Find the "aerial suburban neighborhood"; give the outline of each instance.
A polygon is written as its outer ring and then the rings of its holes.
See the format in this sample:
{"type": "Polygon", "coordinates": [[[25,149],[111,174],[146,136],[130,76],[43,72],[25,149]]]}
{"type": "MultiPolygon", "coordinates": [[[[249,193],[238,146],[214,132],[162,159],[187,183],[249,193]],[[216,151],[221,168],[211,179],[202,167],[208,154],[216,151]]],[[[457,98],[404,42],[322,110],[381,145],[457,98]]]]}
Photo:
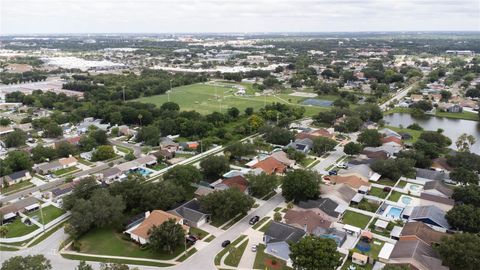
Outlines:
{"type": "MultiPolygon", "coordinates": [[[[125,34],[76,34],[30,34],[38,30],[0,33],[0,270],[124,270],[183,269],[360,270],[474,270],[480,263],[480,38],[478,26],[475,32],[437,32],[287,31],[272,27],[271,33],[240,32],[216,33],[125,34]]],[[[103,10],[102,3],[91,4],[93,9],[103,10]]],[[[475,18],[480,18],[479,6],[475,18]]],[[[0,11],[1,17],[10,11],[0,11]]]]}

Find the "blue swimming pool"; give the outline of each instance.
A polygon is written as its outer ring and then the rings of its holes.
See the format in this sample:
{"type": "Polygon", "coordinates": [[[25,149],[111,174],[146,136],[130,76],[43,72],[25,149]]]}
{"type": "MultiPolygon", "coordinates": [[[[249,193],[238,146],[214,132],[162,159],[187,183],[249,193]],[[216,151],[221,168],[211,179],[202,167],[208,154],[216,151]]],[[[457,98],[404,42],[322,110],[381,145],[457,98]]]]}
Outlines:
{"type": "Polygon", "coordinates": [[[386,214],[386,217],[390,217],[396,219],[400,219],[401,214],[402,210],[402,208],[394,207],[390,207],[390,208],[386,214]]]}
{"type": "Polygon", "coordinates": [[[412,199],[412,197],[406,196],[402,196],[401,198],[401,202],[406,205],[409,205],[411,203],[412,199]]]}
{"type": "Polygon", "coordinates": [[[139,168],[130,172],[134,173],[138,173],[142,175],[144,177],[146,177],[152,173],[153,172],[144,168],[139,168]]]}
{"type": "Polygon", "coordinates": [[[340,237],[336,235],[332,234],[323,234],[319,236],[321,237],[319,238],[323,238],[332,239],[336,242],[337,246],[340,246],[341,245],[343,241],[341,240],[344,240],[340,237]]]}

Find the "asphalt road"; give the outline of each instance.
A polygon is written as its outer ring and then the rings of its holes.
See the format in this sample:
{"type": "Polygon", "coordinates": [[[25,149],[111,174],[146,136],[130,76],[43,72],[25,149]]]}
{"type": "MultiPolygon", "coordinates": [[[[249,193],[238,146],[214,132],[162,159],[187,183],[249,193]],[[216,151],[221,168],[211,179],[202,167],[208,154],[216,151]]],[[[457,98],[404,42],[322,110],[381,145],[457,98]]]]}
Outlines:
{"type": "Polygon", "coordinates": [[[394,100],[396,100],[398,101],[405,97],[408,93],[416,84],[413,84],[396,93],[395,96],[394,96],[386,102],[380,105],[380,109],[384,110],[384,111],[388,109],[388,105],[394,100]]]}

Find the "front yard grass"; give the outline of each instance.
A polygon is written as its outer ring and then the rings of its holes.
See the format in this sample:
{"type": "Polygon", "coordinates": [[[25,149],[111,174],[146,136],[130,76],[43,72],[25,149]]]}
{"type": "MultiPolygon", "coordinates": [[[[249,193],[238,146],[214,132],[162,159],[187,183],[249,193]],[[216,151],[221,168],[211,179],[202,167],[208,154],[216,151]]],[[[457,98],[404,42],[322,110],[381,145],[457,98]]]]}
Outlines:
{"type": "Polygon", "coordinates": [[[80,170],[78,167],[74,166],[71,167],[65,168],[64,168],[57,170],[53,173],[54,175],[58,176],[62,176],[72,172],[80,170]]]}
{"type": "Polygon", "coordinates": [[[387,197],[388,193],[381,188],[375,187],[371,187],[370,191],[368,193],[369,195],[384,199],[385,198],[387,197]]]}
{"type": "Polygon", "coordinates": [[[373,239],[370,245],[371,248],[369,252],[364,253],[359,250],[360,249],[355,248],[354,251],[355,252],[370,256],[370,257],[374,257],[372,258],[377,259],[378,255],[384,244],[384,242],[377,239],[373,239]],[[379,245],[375,244],[375,242],[380,243],[379,245]]]}
{"type": "Polygon", "coordinates": [[[204,241],[205,242],[210,242],[214,240],[215,238],[215,236],[213,235],[211,235],[207,237],[204,241]]]}
{"type": "Polygon", "coordinates": [[[21,236],[26,235],[38,229],[38,226],[37,226],[33,224],[30,226],[28,226],[22,222],[20,217],[17,217],[13,222],[6,225],[8,231],[6,235],[6,238],[12,238],[21,236]]]}
{"type": "Polygon", "coordinates": [[[225,259],[224,262],[226,265],[234,267],[237,267],[239,263],[248,244],[248,239],[245,241],[237,247],[235,248],[234,252],[229,252],[229,253],[225,259]]]}
{"type": "Polygon", "coordinates": [[[243,214],[241,214],[237,216],[226,224],[227,225],[222,226],[221,229],[226,230],[228,229],[239,221],[247,215],[247,213],[243,214]]]}
{"type": "Polygon", "coordinates": [[[259,222],[258,220],[257,224],[255,224],[252,228],[256,230],[258,228],[264,224],[267,220],[269,220],[270,217],[266,216],[268,217],[263,217],[259,222]]]}
{"type": "Polygon", "coordinates": [[[34,219],[45,225],[64,214],[65,212],[64,210],[56,207],[52,205],[50,205],[43,208],[41,212],[40,209],[35,211],[28,214],[28,216],[32,218],[37,217],[34,219]],[[42,220],[41,214],[43,211],[43,218],[42,220]]]}
{"type": "Polygon", "coordinates": [[[143,248],[128,239],[129,237],[120,233],[115,232],[113,228],[96,228],[87,233],[78,240],[80,244],[80,252],[85,253],[99,255],[121,256],[126,257],[132,257],[153,259],[162,260],[169,260],[178,257],[184,250],[184,246],[182,245],[176,249],[173,253],[165,252],[158,252],[154,251],[149,248],[143,248]]]}
{"type": "Polygon", "coordinates": [[[344,215],[342,219],[344,224],[348,224],[359,228],[364,229],[367,225],[371,218],[372,217],[368,216],[358,213],[348,210],[346,210],[344,215]]]}
{"type": "Polygon", "coordinates": [[[154,170],[158,171],[168,167],[168,165],[164,163],[157,163],[159,164],[154,165],[156,166],[150,167],[154,170]]]}
{"type": "Polygon", "coordinates": [[[196,236],[200,239],[202,239],[209,234],[209,233],[205,231],[198,228],[192,227],[190,227],[190,231],[189,231],[190,233],[195,235],[196,236]]]}
{"type": "Polygon", "coordinates": [[[258,244],[257,247],[256,255],[253,268],[255,269],[272,269],[274,268],[269,268],[270,266],[271,265],[265,263],[266,260],[276,261],[279,268],[275,267],[274,269],[279,270],[287,270],[292,269],[286,266],[286,262],[270,255],[265,253],[265,248],[267,247],[263,244],[258,244]]]}
{"type": "Polygon", "coordinates": [[[300,163],[300,165],[304,166],[302,167],[307,167],[312,163],[316,160],[315,159],[309,158],[304,158],[300,163]]]}
{"type": "Polygon", "coordinates": [[[269,221],[259,229],[259,231],[264,232],[266,232],[269,228],[272,221],[271,219],[270,221],[269,221]]]}
{"type": "Polygon", "coordinates": [[[399,181],[399,183],[395,186],[399,188],[404,188],[407,184],[407,182],[403,180],[399,181]]]}
{"type": "Polygon", "coordinates": [[[7,187],[1,187],[1,184],[0,187],[0,193],[2,194],[6,194],[11,193],[34,186],[33,185],[30,181],[27,180],[14,184],[7,187]]]}
{"type": "Polygon", "coordinates": [[[61,254],[61,256],[67,259],[74,260],[89,261],[93,261],[107,263],[117,263],[119,264],[138,265],[152,266],[159,267],[166,267],[173,266],[173,264],[163,263],[160,262],[144,261],[125,259],[101,258],[103,257],[86,256],[73,254],[61,254]]]}

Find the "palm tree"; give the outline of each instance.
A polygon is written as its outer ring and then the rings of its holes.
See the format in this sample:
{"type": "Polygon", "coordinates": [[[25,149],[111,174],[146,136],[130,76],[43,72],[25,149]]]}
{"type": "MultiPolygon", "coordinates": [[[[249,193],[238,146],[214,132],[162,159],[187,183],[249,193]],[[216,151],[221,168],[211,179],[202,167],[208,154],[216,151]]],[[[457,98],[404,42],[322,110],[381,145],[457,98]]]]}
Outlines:
{"type": "Polygon", "coordinates": [[[140,122],[140,127],[142,125],[142,121],[141,121],[143,117],[143,116],[144,115],[140,114],[139,113],[138,118],[140,122]]]}
{"type": "Polygon", "coordinates": [[[8,227],[6,226],[0,226],[0,238],[2,238],[6,237],[6,236],[8,232],[8,227]]]}

